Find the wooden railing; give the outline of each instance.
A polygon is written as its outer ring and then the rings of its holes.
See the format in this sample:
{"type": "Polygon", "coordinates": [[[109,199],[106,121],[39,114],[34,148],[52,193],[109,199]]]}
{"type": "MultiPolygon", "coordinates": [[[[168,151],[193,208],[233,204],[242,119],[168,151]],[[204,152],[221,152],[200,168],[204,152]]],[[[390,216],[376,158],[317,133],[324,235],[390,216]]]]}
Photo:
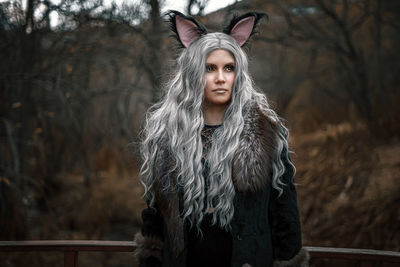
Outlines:
{"type": "Polygon", "coordinates": [[[339,248],[325,247],[306,247],[310,254],[310,260],[321,259],[342,259],[351,261],[359,263],[359,267],[368,267],[373,266],[373,263],[380,262],[400,263],[400,252],[388,251],[377,250],[361,249],[339,248]]]}
{"type": "Polygon", "coordinates": [[[133,252],[137,245],[131,241],[101,241],[79,240],[55,240],[53,241],[0,241],[0,252],[16,252],[47,251],[58,251],[64,253],[64,267],[78,267],[78,258],[79,252],[133,252]]]}
{"type": "MultiPolygon", "coordinates": [[[[54,241],[0,241],[0,252],[43,251],[58,251],[64,253],[64,267],[78,267],[78,258],[79,252],[91,252],[95,251],[100,252],[133,252],[136,247],[136,243],[129,241],[91,241],[85,240],[81,241],[59,240],[54,241]]],[[[400,252],[375,250],[355,249],[320,247],[306,247],[310,254],[311,260],[320,259],[344,259],[358,262],[361,267],[366,267],[371,266],[375,262],[385,262],[400,263],[400,252]]]]}

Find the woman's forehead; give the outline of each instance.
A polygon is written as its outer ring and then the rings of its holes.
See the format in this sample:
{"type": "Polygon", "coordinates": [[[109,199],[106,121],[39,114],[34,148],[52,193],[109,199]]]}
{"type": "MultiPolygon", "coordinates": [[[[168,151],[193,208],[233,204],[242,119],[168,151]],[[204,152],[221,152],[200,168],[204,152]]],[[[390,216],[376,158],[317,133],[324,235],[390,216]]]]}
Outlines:
{"type": "Polygon", "coordinates": [[[217,49],[213,51],[207,56],[206,61],[207,63],[211,62],[215,63],[214,62],[235,63],[235,59],[231,53],[231,52],[228,51],[224,49],[217,49]]]}

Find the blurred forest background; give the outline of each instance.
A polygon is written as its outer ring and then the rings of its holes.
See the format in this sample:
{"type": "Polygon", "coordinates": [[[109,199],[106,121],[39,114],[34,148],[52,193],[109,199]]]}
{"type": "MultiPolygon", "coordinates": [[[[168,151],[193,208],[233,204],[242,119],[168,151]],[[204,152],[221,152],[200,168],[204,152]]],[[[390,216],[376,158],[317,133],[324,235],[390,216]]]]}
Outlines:
{"type": "MultiPolygon", "coordinates": [[[[141,224],[140,213],[144,205],[141,198],[142,190],[137,178],[139,157],[136,147],[144,113],[162,94],[162,84],[172,72],[172,63],[178,51],[160,9],[165,3],[161,0],[145,0],[119,5],[105,5],[102,0],[11,0],[0,2],[0,240],[69,239],[130,240],[141,224]],[[50,23],[51,15],[59,17],[56,26],[50,23]]],[[[264,21],[247,51],[251,61],[251,72],[258,87],[267,94],[280,116],[284,118],[291,132],[290,142],[297,171],[296,178],[303,233],[304,245],[400,250],[400,89],[400,2],[396,0],[243,0],[206,15],[204,9],[211,1],[187,0],[186,13],[195,16],[212,31],[219,31],[234,14],[254,10],[269,13],[269,22],[264,21]]],[[[62,255],[48,253],[4,254],[0,255],[0,266],[57,266],[63,263],[62,255]]],[[[125,254],[89,253],[80,256],[81,266],[135,266],[134,256],[125,254]]]]}

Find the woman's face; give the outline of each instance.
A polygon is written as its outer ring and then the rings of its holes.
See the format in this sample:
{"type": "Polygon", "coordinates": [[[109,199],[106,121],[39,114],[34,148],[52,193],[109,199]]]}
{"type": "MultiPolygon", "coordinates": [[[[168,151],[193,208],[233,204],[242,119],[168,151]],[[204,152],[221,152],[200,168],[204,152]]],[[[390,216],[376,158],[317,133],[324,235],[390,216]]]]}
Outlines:
{"type": "Polygon", "coordinates": [[[209,54],[206,60],[206,72],[205,76],[206,84],[204,92],[205,105],[209,107],[214,106],[227,106],[231,98],[232,94],[232,88],[234,83],[235,75],[235,62],[234,58],[231,53],[225,50],[221,49],[217,49],[209,54]]]}

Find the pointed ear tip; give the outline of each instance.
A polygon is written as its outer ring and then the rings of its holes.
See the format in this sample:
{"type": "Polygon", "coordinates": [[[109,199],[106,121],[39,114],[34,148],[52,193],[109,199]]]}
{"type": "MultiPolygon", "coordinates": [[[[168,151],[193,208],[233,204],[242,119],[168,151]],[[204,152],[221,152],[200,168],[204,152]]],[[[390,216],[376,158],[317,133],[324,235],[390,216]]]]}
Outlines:
{"type": "Polygon", "coordinates": [[[241,16],[243,20],[244,19],[249,18],[249,17],[253,17],[254,20],[252,20],[258,24],[262,19],[266,19],[267,23],[269,21],[269,17],[267,13],[261,12],[249,12],[246,14],[241,16]]]}
{"type": "Polygon", "coordinates": [[[172,14],[170,13],[175,14],[182,14],[182,13],[176,10],[173,10],[171,9],[165,12],[168,14],[172,14]]]}
{"type": "Polygon", "coordinates": [[[256,19],[260,20],[261,19],[266,19],[268,22],[269,18],[269,17],[267,13],[261,12],[254,12],[254,17],[255,15],[256,19]]]}
{"type": "Polygon", "coordinates": [[[176,10],[167,10],[169,11],[165,12],[165,16],[169,18],[170,19],[172,19],[178,16],[180,17],[185,16],[182,13],[176,10]]]}

